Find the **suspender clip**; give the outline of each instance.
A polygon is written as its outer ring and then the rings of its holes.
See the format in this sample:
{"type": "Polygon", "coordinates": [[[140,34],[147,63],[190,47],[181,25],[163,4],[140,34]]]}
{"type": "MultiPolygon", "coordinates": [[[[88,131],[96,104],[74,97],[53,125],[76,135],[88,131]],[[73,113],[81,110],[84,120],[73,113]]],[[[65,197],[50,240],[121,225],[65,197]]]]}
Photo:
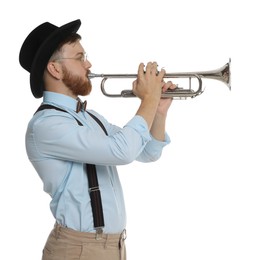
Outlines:
{"type": "Polygon", "coordinates": [[[103,236],[103,231],[102,227],[97,227],[96,230],[96,234],[95,239],[97,240],[101,240],[103,236]]]}

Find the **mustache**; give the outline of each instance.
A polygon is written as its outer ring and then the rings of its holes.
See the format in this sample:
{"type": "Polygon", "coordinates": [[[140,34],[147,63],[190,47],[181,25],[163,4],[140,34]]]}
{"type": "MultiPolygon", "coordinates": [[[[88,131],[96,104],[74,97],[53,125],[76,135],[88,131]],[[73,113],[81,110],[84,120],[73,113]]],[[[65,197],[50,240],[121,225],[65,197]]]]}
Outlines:
{"type": "Polygon", "coordinates": [[[91,70],[88,70],[86,73],[86,77],[89,78],[89,74],[91,74],[91,70]]]}

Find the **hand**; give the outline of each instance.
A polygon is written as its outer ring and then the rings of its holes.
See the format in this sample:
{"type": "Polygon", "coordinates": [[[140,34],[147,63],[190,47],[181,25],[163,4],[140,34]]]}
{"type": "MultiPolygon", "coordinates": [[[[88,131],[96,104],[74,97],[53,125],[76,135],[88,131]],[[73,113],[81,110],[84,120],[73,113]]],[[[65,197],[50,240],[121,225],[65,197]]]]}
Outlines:
{"type": "MultiPolygon", "coordinates": [[[[158,114],[166,116],[166,115],[171,104],[173,99],[171,97],[169,98],[162,98],[160,99],[157,111],[158,114]]],[[[166,82],[162,82],[162,91],[163,93],[167,91],[169,89],[173,89],[177,88],[177,85],[174,84],[170,81],[166,82]]]]}
{"type": "MultiPolygon", "coordinates": [[[[150,130],[153,137],[158,140],[163,141],[165,140],[165,126],[167,115],[168,110],[171,104],[173,99],[171,98],[161,98],[158,105],[156,113],[154,119],[153,123],[150,130]]],[[[162,82],[162,92],[166,92],[167,89],[175,89],[177,86],[170,81],[166,83],[164,82],[162,82]]]]}
{"type": "Polygon", "coordinates": [[[160,100],[161,95],[163,86],[162,80],[165,73],[166,72],[162,69],[158,74],[157,67],[157,63],[155,62],[148,62],[146,67],[146,71],[144,71],[144,65],[142,62],[139,66],[138,73],[138,77],[133,83],[133,93],[142,100],[146,97],[152,97],[155,99],[160,100]]]}
{"type": "Polygon", "coordinates": [[[144,65],[142,62],[139,66],[137,79],[133,83],[133,93],[141,99],[141,103],[136,114],[144,118],[147,123],[149,129],[150,129],[154,120],[161,96],[163,84],[162,80],[165,73],[163,69],[158,73],[157,68],[157,62],[149,62],[146,67],[146,71],[144,71],[144,65]]]}

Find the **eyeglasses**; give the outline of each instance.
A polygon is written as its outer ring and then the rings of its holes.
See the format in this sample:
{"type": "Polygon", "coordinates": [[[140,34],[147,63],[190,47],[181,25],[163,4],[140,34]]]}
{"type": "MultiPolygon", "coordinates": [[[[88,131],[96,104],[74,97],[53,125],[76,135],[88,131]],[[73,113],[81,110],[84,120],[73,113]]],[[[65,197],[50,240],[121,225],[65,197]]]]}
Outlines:
{"type": "Polygon", "coordinates": [[[87,61],[88,56],[85,52],[85,54],[82,54],[78,57],[63,57],[52,60],[55,61],[67,59],[75,60],[79,61],[83,63],[87,61]]]}

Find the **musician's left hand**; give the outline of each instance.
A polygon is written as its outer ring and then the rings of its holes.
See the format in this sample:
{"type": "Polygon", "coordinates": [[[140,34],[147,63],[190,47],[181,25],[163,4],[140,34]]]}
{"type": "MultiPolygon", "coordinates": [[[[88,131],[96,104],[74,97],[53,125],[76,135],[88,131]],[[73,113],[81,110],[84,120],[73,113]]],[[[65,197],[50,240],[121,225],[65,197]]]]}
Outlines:
{"type": "MultiPolygon", "coordinates": [[[[161,98],[158,106],[157,113],[162,115],[166,116],[166,115],[171,104],[173,99],[171,97],[169,98],[161,98]]],[[[176,85],[170,81],[166,82],[163,82],[162,91],[162,92],[166,92],[169,89],[173,89],[177,88],[177,85],[176,85]]]]}

